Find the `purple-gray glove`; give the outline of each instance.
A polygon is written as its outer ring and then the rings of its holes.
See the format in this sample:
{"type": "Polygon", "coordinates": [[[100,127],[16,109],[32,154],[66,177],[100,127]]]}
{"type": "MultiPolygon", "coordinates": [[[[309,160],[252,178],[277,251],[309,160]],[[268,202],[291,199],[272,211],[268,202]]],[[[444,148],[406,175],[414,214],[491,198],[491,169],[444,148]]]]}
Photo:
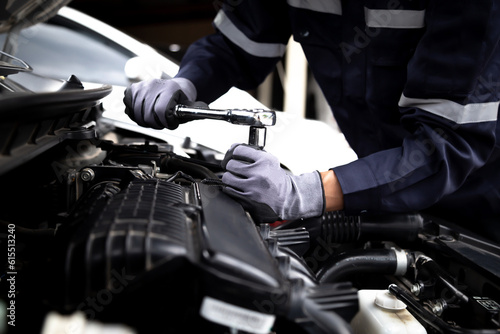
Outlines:
{"type": "Polygon", "coordinates": [[[188,120],[179,120],[174,114],[174,107],[178,104],[183,104],[190,105],[195,101],[197,93],[194,85],[190,80],[183,78],[175,78],[173,79],[151,79],[132,84],[125,91],[123,100],[126,106],[125,111],[128,116],[139,125],[156,129],[164,129],[162,128],[174,129],[178,127],[180,123],[188,120]]]}
{"type": "Polygon", "coordinates": [[[221,181],[225,184],[224,192],[238,199],[241,203],[252,215],[257,222],[272,222],[278,220],[287,220],[319,216],[323,214],[325,205],[324,192],[321,177],[318,171],[297,175],[291,174],[281,167],[277,158],[266,151],[244,144],[233,144],[226,154],[222,162],[222,167],[226,169],[221,181]]]}

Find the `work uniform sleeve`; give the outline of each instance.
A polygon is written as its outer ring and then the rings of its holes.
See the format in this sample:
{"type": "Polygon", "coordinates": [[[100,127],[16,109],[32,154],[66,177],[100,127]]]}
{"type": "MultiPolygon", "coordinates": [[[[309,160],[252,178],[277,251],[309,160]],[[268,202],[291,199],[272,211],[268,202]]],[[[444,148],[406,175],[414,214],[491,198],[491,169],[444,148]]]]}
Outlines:
{"type": "MultiPolygon", "coordinates": [[[[425,13],[425,31],[407,67],[407,81],[399,103],[402,124],[409,131],[401,146],[373,154],[343,166],[333,168],[338,178],[344,194],[345,209],[350,212],[404,212],[426,209],[460,188],[470,174],[482,167],[495,149],[497,120],[499,102],[500,54],[498,44],[500,33],[499,0],[470,0],[457,2],[453,0],[430,1],[425,13]]],[[[392,15],[398,14],[395,10],[392,15]]]]}
{"type": "Polygon", "coordinates": [[[197,99],[209,103],[223,94],[230,88],[234,86],[246,90],[257,87],[274,68],[277,62],[283,57],[290,34],[287,10],[285,1],[273,1],[259,0],[255,1],[239,0],[226,1],[213,22],[216,32],[197,41],[190,46],[181,63],[181,67],[177,77],[183,77],[192,81],[197,89],[198,95],[197,99]]]}

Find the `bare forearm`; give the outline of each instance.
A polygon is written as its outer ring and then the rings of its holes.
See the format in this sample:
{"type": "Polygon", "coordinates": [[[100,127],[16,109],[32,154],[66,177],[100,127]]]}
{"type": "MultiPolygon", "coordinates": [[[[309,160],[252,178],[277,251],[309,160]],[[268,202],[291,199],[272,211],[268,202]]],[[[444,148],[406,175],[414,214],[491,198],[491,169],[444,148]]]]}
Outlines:
{"type": "Polygon", "coordinates": [[[326,211],[331,211],[342,210],[344,206],[343,195],[341,187],[339,182],[333,170],[329,170],[324,172],[320,172],[323,184],[324,191],[326,204],[325,203],[326,211]]]}

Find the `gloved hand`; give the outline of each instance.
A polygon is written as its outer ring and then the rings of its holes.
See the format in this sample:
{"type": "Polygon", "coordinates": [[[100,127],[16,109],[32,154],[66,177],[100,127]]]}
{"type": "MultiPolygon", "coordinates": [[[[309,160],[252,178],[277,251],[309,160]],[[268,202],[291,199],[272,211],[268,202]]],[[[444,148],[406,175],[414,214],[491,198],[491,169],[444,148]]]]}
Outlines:
{"type": "Polygon", "coordinates": [[[272,222],[278,220],[286,220],[319,216],[324,212],[325,201],[321,177],[318,171],[297,175],[292,175],[280,166],[278,159],[266,151],[244,144],[233,144],[226,154],[222,162],[222,167],[226,169],[221,181],[225,184],[224,192],[238,199],[245,209],[249,211],[257,222],[272,222]]]}
{"type": "Polygon", "coordinates": [[[190,80],[183,78],[174,78],[172,79],[151,79],[132,84],[125,91],[123,100],[126,106],[125,111],[128,116],[139,125],[156,129],[164,129],[162,128],[174,129],[178,127],[180,123],[188,121],[187,119],[181,120],[174,115],[174,107],[178,104],[192,105],[196,98],[197,93],[194,85],[190,80]]]}

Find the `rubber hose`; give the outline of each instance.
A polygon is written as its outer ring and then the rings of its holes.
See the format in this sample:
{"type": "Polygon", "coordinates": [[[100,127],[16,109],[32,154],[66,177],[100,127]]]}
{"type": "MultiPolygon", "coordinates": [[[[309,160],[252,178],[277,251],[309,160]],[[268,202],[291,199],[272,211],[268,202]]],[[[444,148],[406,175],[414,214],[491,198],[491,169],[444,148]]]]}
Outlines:
{"type": "Polygon", "coordinates": [[[366,273],[387,274],[395,274],[398,268],[398,260],[395,249],[370,249],[368,250],[352,250],[344,252],[330,259],[317,273],[317,278],[320,284],[338,282],[352,274],[366,273]]]}
{"type": "Polygon", "coordinates": [[[423,218],[418,214],[391,214],[358,216],[350,216],[338,211],[336,212],[326,212],[322,218],[321,227],[321,235],[324,240],[330,240],[336,243],[344,243],[362,240],[393,240],[412,241],[416,239],[423,226],[423,218]]]}
{"type": "Polygon", "coordinates": [[[342,211],[326,212],[323,216],[311,218],[304,220],[293,220],[285,223],[274,229],[281,230],[302,227],[306,227],[312,241],[319,239],[334,243],[347,243],[361,241],[381,241],[385,240],[398,241],[413,241],[417,239],[418,233],[422,230],[424,223],[422,216],[418,214],[392,214],[370,215],[363,216],[355,215],[347,215],[342,211]]]}

